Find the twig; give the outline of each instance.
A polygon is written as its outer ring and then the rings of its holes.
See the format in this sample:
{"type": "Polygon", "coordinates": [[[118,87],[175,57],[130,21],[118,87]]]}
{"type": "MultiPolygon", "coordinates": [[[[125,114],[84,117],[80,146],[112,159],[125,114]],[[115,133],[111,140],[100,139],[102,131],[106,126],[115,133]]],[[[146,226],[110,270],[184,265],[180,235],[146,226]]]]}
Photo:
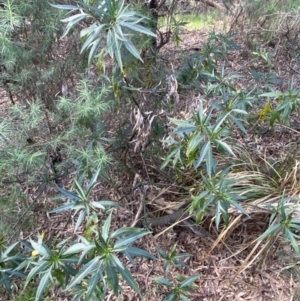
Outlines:
{"type": "Polygon", "coordinates": [[[131,227],[135,227],[138,222],[140,218],[141,213],[143,209],[144,204],[143,203],[142,201],[139,206],[138,210],[135,216],[135,218],[131,225],[131,227]]]}
{"type": "Polygon", "coordinates": [[[19,224],[20,219],[21,219],[26,215],[30,208],[32,208],[32,207],[35,203],[39,197],[40,197],[46,186],[46,184],[42,184],[39,188],[38,190],[40,190],[37,195],[33,200],[31,205],[29,206],[28,207],[23,213],[20,217],[18,223],[17,221],[13,227],[12,226],[12,231],[16,230],[15,229],[18,225],[20,226],[25,222],[24,220],[20,223],[19,224]]]}

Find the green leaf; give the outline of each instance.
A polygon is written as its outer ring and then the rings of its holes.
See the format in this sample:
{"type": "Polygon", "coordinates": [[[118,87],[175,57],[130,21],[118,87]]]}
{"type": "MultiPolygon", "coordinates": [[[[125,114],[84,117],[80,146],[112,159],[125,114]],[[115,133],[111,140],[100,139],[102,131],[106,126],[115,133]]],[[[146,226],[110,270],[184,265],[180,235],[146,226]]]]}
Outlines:
{"type": "Polygon", "coordinates": [[[142,231],[142,232],[138,234],[134,234],[126,236],[125,238],[121,239],[116,242],[114,247],[119,248],[117,247],[127,246],[133,242],[146,235],[150,232],[148,231],[142,231]]]}
{"type": "Polygon", "coordinates": [[[142,26],[141,25],[128,23],[123,22],[119,24],[122,25],[122,26],[132,30],[133,31],[139,32],[144,34],[152,36],[156,38],[157,35],[151,31],[146,28],[142,26]]]}
{"type": "Polygon", "coordinates": [[[271,225],[258,239],[259,240],[263,240],[268,237],[275,234],[276,232],[280,230],[281,226],[280,224],[273,224],[275,225],[271,225]]]}
{"type": "MultiPolygon", "coordinates": [[[[101,280],[101,282],[105,283],[105,279],[103,273],[103,266],[99,266],[94,272],[93,275],[90,279],[88,283],[88,289],[86,293],[86,300],[89,300],[94,292],[96,288],[99,283],[100,278],[101,280]]],[[[104,295],[103,298],[104,300],[104,295]]]]}
{"type": "Polygon", "coordinates": [[[145,231],[144,229],[135,227],[123,227],[119,229],[118,229],[111,234],[111,238],[118,238],[123,235],[138,234],[145,231]]]}
{"type": "Polygon", "coordinates": [[[93,176],[88,185],[87,190],[88,191],[96,186],[93,185],[96,183],[100,170],[101,169],[98,169],[93,176]]]}
{"type": "MultiPolygon", "coordinates": [[[[300,218],[292,218],[290,222],[290,227],[292,228],[296,228],[294,229],[300,230],[300,218]]],[[[297,207],[294,209],[297,210],[297,207]]]]}
{"type": "Polygon", "coordinates": [[[189,298],[182,294],[181,293],[181,297],[182,301],[190,301],[190,299],[189,298]]]}
{"type": "Polygon", "coordinates": [[[179,297],[177,292],[171,291],[171,293],[164,299],[162,300],[165,301],[176,301],[180,300],[177,298],[179,297]]]}
{"type": "Polygon", "coordinates": [[[285,237],[287,238],[293,247],[297,254],[298,253],[299,255],[299,242],[295,239],[296,235],[291,231],[287,229],[286,230],[285,237]]]}
{"type": "Polygon", "coordinates": [[[135,57],[142,62],[143,62],[142,58],[141,58],[140,54],[137,49],[129,39],[128,38],[125,42],[124,40],[124,45],[125,47],[129,52],[131,54],[135,57]]]}
{"type": "Polygon", "coordinates": [[[168,256],[166,252],[160,248],[157,248],[157,250],[162,258],[167,258],[167,256],[168,256]]]}
{"type": "MultiPolygon", "coordinates": [[[[82,38],[87,35],[90,37],[90,35],[94,32],[100,27],[102,29],[105,25],[103,24],[99,25],[96,23],[91,24],[93,25],[88,26],[88,27],[81,30],[80,33],[80,38],[82,38]]],[[[82,45],[81,51],[82,53],[84,47],[82,45]]],[[[89,45],[85,46],[88,47],[88,46],[89,45]]],[[[89,42],[88,44],[90,44],[89,42]]],[[[86,41],[85,42],[86,44],[86,41]]]]}
{"type": "Polygon", "coordinates": [[[232,201],[232,205],[237,209],[244,214],[249,217],[249,215],[247,211],[240,205],[239,204],[238,202],[234,201],[232,201]]]}
{"type": "Polygon", "coordinates": [[[244,110],[238,109],[234,109],[230,112],[234,112],[239,114],[248,115],[248,113],[244,110]]]}
{"type": "Polygon", "coordinates": [[[110,258],[110,263],[114,263],[114,266],[118,266],[120,269],[124,269],[124,266],[121,262],[116,255],[112,254],[110,258]]]}
{"type": "Polygon", "coordinates": [[[196,280],[201,276],[199,275],[193,275],[195,276],[191,276],[187,278],[183,281],[181,282],[180,286],[183,287],[187,287],[193,284],[195,280],[196,280]]]}
{"type": "Polygon", "coordinates": [[[75,194],[70,191],[68,191],[62,188],[55,183],[55,185],[58,191],[62,193],[64,197],[66,197],[70,199],[78,201],[79,200],[80,200],[79,196],[75,194]]]}
{"type": "Polygon", "coordinates": [[[119,40],[120,44],[122,44],[127,40],[126,36],[122,31],[119,25],[115,25],[111,30],[112,30],[113,35],[116,39],[116,41],[119,40]]]}
{"type": "Polygon", "coordinates": [[[199,148],[201,143],[204,138],[204,135],[201,133],[197,133],[192,135],[191,136],[187,144],[187,149],[186,154],[188,158],[189,156],[189,155],[193,153],[199,148]]]}
{"type": "Polygon", "coordinates": [[[129,286],[141,296],[141,292],[140,291],[137,283],[132,276],[129,270],[125,267],[122,269],[117,266],[116,268],[118,272],[122,275],[123,279],[129,284],[129,286]]]}
{"type": "Polygon", "coordinates": [[[110,227],[111,223],[112,215],[112,210],[111,210],[102,228],[102,232],[101,233],[103,238],[105,242],[108,240],[110,227]]]}
{"type": "Polygon", "coordinates": [[[203,159],[207,156],[210,149],[211,148],[210,141],[206,141],[202,147],[200,153],[200,155],[196,163],[196,168],[202,163],[203,159]]]}
{"type": "Polygon", "coordinates": [[[81,186],[76,179],[74,181],[74,185],[77,192],[81,200],[85,201],[87,198],[86,194],[82,188],[81,186]]]}
{"type": "Polygon", "coordinates": [[[98,50],[100,46],[102,41],[101,37],[100,37],[97,39],[91,44],[92,46],[89,53],[88,61],[88,65],[90,66],[92,62],[92,61],[96,55],[98,50]]]}
{"type": "Polygon", "coordinates": [[[61,20],[61,22],[65,23],[69,22],[70,23],[68,25],[68,27],[70,27],[75,24],[79,22],[87,16],[89,15],[85,13],[81,13],[79,14],[73,15],[64,19],[61,20]],[[73,25],[69,25],[70,24],[71,24],[73,25]]]}
{"type": "Polygon", "coordinates": [[[89,204],[95,208],[96,208],[100,209],[105,210],[105,208],[101,203],[100,201],[93,201],[89,204]]]}
{"type": "Polygon", "coordinates": [[[176,254],[176,259],[188,257],[192,256],[192,254],[188,253],[182,253],[177,255],[176,254]]]}
{"type": "Polygon", "coordinates": [[[95,247],[93,246],[95,245],[90,246],[92,245],[87,245],[83,243],[76,243],[76,244],[71,246],[66,250],[65,250],[63,254],[65,255],[76,254],[77,254],[83,251],[84,250],[89,249],[89,250],[95,247]]]}
{"type": "Polygon", "coordinates": [[[87,15],[85,14],[83,15],[82,14],[78,15],[72,16],[66,19],[62,20],[62,22],[68,22],[67,19],[71,19],[67,25],[65,30],[62,36],[61,35],[61,39],[65,37],[69,32],[72,27],[77,23],[78,23],[85,18],[86,18],[87,15]]]}
{"type": "Polygon", "coordinates": [[[71,5],[67,5],[53,4],[48,2],[50,6],[60,9],[69,10],[77,10],[80,8],[77,6],[71,5]]]}
{"type": "Polygon", "coordinates": [[[112,201],[102,200],[100,201],[94,201],[91,203],[98,203],[102,205],[104,207],[115,207],[120,208],[120,205],[117,203],[112,201]]]}
{"type": "Polygon", "coordinates": [[[203,104],[202,100],[200,100],[198,112],[198,117],[201,123],[203,124],[205,115],[204,116],[203,104]]]}
{"type": "Polygon", "coordinates": [[[69,210],[70,209],[74,209],[75,203],[67,203],[63,204],[63,205],[56,208],[48,212],[50,213],[48,214],[55,213],[69,210]]]}
{"type": "Polygon", "coordinates": [[[211,176],[212,171],[215,172],[215,165],[213,157],[211,144],[209,144],[209,145],[206,158],[206,170],[209,176],[210,178],[211,176]]]}
{"type": "Polygon", "coordinates": [[[218,120],[214,127],[212,132],[215,133],[217,133],[219,129],[228,116],[231,112],[226,113],[225,115],[218,119],[218,120]]]}
{"type": "Polygon", "coordinates": [[[172,287],[172,283],[168,280],[166,278],[160,277],[156,277],[154,278],[157,283],[163,285],[167,286],[168,287],[172,287]]]}
{"type": "Polygon", "coordinates": [[[126,255],[128,253],[132,256],[148,258],[154,260],[158,259],[157,258],[148,252],[139,248],[133,247],[128,247],[123,253],[126,255]]]}
{"type": "Polygon", "coordinates": [[[43,276],[41,279],[36,292],[35,301],[36,301],[40,300],[42,296],[46,289],[50,279],[51,279],[51,275],[52,269],[50,268],[43,276]]]}
{"type": "Polygon", "coordinates": [[[119,289],[118,278],[117,274],[113,266],[109,263],[107,264],[106,265],[106,272],[108,280],[109,284],[110,283],[112,288],[115,295],[118,296],[119,289]]]}
{"type": "Polygon", "coordinates": [[[15,243],[6,248],[4,253],[1,254],[1,257],[4,258],[7,256],[8,256],[8,255],[15,247],[19,242],[15,242],[15,243]]]}
{"type": "Polygon", "coordinates": [[[247,131],[243,123],[244,122],[242,122],[237,118],[236,118],[233,116],[230,117],[231,119],[236,125],[239,129],[240,130],[245,134],[247,134],[247,131]]]}
{"type": "Polygon", "coordinates": [[[216,145],[216,146],[221,145],[222,148],[224,149],[233,156],[236,157],[236,156],[233,152],[229,145],[225,142],[220,140],[215,139],[213,140],[216,145]]]}
{"type": "Polygon", "coordinates": [[[101,257],[97,256],[88,263],[85,265],[83,267],[78,273],[67,286],[64,291],[67,291],[74,286],[82,281],[83,281],[83,279],[93,271],[100,262],[100,258],[101,257]]]}
{"type": "Polygon", "coordinates": [[[216,206],[215,221],[216,228],[218,229],[218,227],[220,223],[221,214],[222,206],[221,202],[217,202],[216,206]]]}
{"type": "Polygon", "coordinates": [[[39,263],[38,264],[38,265],[31,269],[31,270],[26,279],[25,283],[25,287],[29,284],[33,277],[34,277],[47,268],[50,268],[50,266],[48,262],[47,261],[43,261],[39,263]]]}
{"type": "Polygon", "coordinates": [[[44,247],[46,246],[37,243],[34,241],[30,239],[30,242],[34,250],[38,251],[38,252],[41,256],[50,257],[52,255],[47,248],[44,247]]]}
{"type": "Polygon", "coordinates": [[[261,97],[267,97],[276,98],[280,97],[284,95],[284,93],[280,92],[273,91],[273,92],[264,93],[258,96],[261,97]]]}
{"type": "Polygon", "coordinates": [[[197,127],[189,122],[190,121],[184,120],[180,120],[168,117],[168,118],[172,123],[176,125],[180,128],[184,127],[189,128],[191,127],[194,131],[195,130],[197,129],[197,127]]]}
{"type": "Polygon", "coordinates": [[[80,213],[75,226],[74,232],[76,232],[79,227],[83,222],[86,216],[86,213],[83,209],[80,213]]]}

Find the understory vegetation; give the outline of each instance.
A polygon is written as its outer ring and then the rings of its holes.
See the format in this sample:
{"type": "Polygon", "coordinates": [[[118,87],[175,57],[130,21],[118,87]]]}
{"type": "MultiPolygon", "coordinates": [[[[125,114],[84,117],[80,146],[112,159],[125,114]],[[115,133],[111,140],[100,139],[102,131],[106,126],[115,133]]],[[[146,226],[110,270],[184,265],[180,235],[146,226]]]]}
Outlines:
{"type": "MultiPolygon", "coordinates": [[[[234,258],[235,265],[227,278],[234,280],[245,271],[262,270],[276,262],[280,267],[280,272],[297,284],[288,290],[295,300],[300,297],[299,284],[300,186],[299,182],[300,96],[300,1],[227,1],[183,1],[171,0],[152,1],[99,0],[60,1],[32,0],[3,0],[0,6],[0,300],[219,300],[221,292],[203,291],[206,260],[210,262],[207,266],[219,265],[215,259],[223,250],[227,252],[223,259],[234,258]],[[172,235],[184,228],[194,239],[196,246],[205,256],[199,260],[199,252],[187,252],[183,242],[172,235]],[[156,269],[156,262],[162,262],[162,270],[156,269]],[[202,240],[209,244],[203,252],[202,240]]],[[[224,300],[234,300],[229,293],[224,300]]]]}

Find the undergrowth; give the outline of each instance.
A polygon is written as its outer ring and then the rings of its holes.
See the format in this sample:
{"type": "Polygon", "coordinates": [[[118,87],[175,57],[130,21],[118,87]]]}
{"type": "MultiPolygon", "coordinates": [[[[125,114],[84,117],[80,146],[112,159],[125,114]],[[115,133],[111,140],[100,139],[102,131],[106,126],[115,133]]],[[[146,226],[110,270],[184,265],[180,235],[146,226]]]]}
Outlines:
{"type": "MultiPolygon", "coordinates": [[[[293,141],[282,151],[270,156],[259,151],[259,143],[247,140],[250,134],[260,140],[268,132],[278,129],[293,129],[292,117],[299,115],[299,91],[295,86],[293,77],[285,91],[277,91],[279,76],[274,80],[272,55],[266,50],[252,53],[253,58],[266,66],[263,72],[251,69],[251,80],[265,85],[239,87],[236,82],[244,75],[227,71],[225,64],[229,54],[240,50],[234,34],[212,32],[197,53],[185,55],[183,62],[164,73],[165,69],[158,65],[160,55],[152,41],[155,36],[151,10],[144,16],[142,6],[127,5],[124,1],[80,1],[76,4],[50,4],[41,0],[28,3],[21,1],[5,1],[0,10],[4,20],[1,24],[1,85],[9,101],[0,113],[0,147],[1,200],[0,277],[0,284],[16,300],[23,300],[13,284],[21,283],[28,299],[43,300],[56,289],[76,300],[104,300],[108,294],[122,295],[124,282],[134,291],[137,298],[143,294],[132,272],[137,257],[149,260],[165,260],[166,274],[154,280],[168,291],[166,300],[187,300],[200,275],[186,277],[177,273],[177,267],[189,268],[181,259],[191,255],[176,253],[176,244],[169,252],[159,249],[156,255],[133,245],[141,238],[149,234],[150,230],[137,227],[138,213],[134,222],[122,227],[114,225],[115,213],[130,204],[130,193],[139,201],[140,212],[151,198],[148,194],[149,187],[159,187],[162,177],[167,185],[176,182],[190,201],[186,211],[200,225],[210,218],[218,235],[212,248],[216,248],[219,242],[241,224],[240,219],[254,219],[256,214],[263,214],[268,221],[266,229],[250,244],[252,249],[236,273],[240,273],[254,263],[263,264],[273,245],[280,240],[287,241],[295,254],[299,254],[299,230],[298,141],[293,141]],[[54,216],[72,211],[73,227],[67,219],[64,226],[72,229],[72,235],[49,239],[44,231],[36,230],[41,220],[34,212],[42,212],[47,216],[54,216]],[[179,113],[180,97],[185,94],[191,98],[186,111],[179,113]],[[17,232],[25,231],[26,235],[16,241],[17,232]],[[106,191],[117,191],[118,197],[110,199],[113,194],[106,191]]],[[[177,45],[181,42],[179,28],[184,25],[183,19],[172,16],[173,23],[168,25],[177,45]]],[[[187,20],[198,28],[202,23],[190,15],[187,20]]],[[[206,25],[215,19],[205,18],[206,25]]]]}

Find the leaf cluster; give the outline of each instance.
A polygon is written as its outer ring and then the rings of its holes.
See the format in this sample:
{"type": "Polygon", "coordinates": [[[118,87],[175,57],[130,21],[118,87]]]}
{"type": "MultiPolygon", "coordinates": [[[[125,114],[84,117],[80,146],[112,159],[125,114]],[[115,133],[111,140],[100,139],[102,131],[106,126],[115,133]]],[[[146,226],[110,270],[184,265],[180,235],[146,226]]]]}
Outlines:
{"type": "Polygon", "coordinates": [[[106,51],[110,56],[116,60],[122,72],[123,71],[122,48],[125,48],[132,55],[139,60],[142,61],[141,57],[138,50],[132,42],[130,38],[133,33],[140,33],[156,37],[156,34],[151,31],[141,24],[145,19],[145,17],[134,10],[130,10],[129,5],[125,6],[125,0],[118,1],[114,0],[102,1],[97,5],[91,5],[82,1],[78,6],[68,5],[58,5],[50,4],[54,7],[61,9],[68,10],[70,14],[78,11],[80,12],[62,20],[67,24],[63,37],[67,35],[70,29],[84,19],[91,19],[93,24],[80,31],[80,37],[84,39],[84,44],[82,45],[81,52],[89,49],[89,65],[96,56],[100,47],[104,45],[106,51]],[[102,43],[104,38],[106,38],[106,42],[102,43]]]}
{"type": "Polygon", "coordinates": [[[82,236],[78,236],[79,242],[68,245],[68,240],[64,240],[51,248],[44,243],[42,235],[39,235],[38,241],[30,240],[31,247],[27,248],[32,250],[32,255],[22,261],[13,271],[25,270],[29,271],[25,283],[26,287],[34,278],[39,277],[40,279],[35,298],[36,301],[41,299],[50,283],[57,284],[66,291],[76,296],[74,300],[92,300],[98,294],[103,298],[110,287],[117,296],[122,290],[119,283],[119,274],[137,293],[141,294],[136,282],[129,271],[119,258],[123,254],[134,264],[133,257],[143,257],[153,259],[156,257],[141,249],[131,246],[135,241],[149,233],[143,229],[124,227],[112,232],[110,230],[112,215],[111,210],[101,229],[95,232],[95,238],[92,240],[87,240],[82,236]]]}

